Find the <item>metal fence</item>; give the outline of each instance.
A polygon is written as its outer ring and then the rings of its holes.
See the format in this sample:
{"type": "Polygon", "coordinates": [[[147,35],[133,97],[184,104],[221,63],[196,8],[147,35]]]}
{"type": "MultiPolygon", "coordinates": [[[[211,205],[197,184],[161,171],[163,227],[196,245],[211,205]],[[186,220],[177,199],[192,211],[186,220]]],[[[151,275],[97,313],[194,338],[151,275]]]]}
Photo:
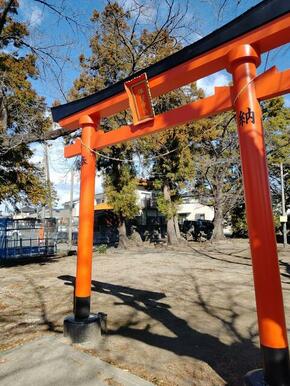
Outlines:
{"type": "Polygon", "coordinates": [[[56,254],[56,235],[57,231],[56,220],[53,218],[41,220],[32,218],[26,219],[22,219],[0,218],[0,260],[7,259],[38,256],[50,256],[56,254]]]}

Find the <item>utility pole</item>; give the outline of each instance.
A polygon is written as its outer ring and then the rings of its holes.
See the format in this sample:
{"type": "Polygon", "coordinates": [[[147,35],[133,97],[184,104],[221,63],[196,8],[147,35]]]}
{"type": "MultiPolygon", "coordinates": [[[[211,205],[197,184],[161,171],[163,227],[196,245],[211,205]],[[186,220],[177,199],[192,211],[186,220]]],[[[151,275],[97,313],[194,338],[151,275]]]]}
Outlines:
{"type": "Polygon", "coordinates": [[[48,201],[49,213],[49,217],[53,218],[52,201],[52,193],[51,189],[50,172],[49,168],[48,149],[48,145],[45,141],[44,146],[44,162],[46,175],[48,194],[48,201]]]}
{"type": "Polygon", "coordinates": [[[74,180],[74,165],[71,170],[70,192],[70,202],[68,228],[68,250],[70,251],[72,247],[72,241],[73,215],[73,198],[74,180]]]}
{"type": "Polygon", "coordinates": [[[281,161],[280,166],[281,184],[281,189],[282,207],[282,215],[284,218],[284,220],[286,216],[286,221],[285,221],[283,221],[283,246],[285,247],[287,246],[287,217],[285,205],[285,200],[284,181],[284,175],[283,168],[283,164],[281,161]]]}

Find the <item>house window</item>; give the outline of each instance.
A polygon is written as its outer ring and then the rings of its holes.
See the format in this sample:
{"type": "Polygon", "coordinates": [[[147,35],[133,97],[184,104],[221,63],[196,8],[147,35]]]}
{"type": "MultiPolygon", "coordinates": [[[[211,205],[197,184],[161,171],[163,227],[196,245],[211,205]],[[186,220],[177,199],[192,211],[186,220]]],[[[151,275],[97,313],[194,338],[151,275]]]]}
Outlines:
{"type": "Polygon", "coordinates": [[[178,221],[180,224],[184,224],[183,223],[187,218],[187,216],[191,213],[181,213],[179,214],[178,215],[178,221]]]}
{"type": "Polygon", "coordinates": [[[195,216],[196,220],[201,219],[201,220],[205,220],[205,214],[203,213],[197,213],[195,216]]]}

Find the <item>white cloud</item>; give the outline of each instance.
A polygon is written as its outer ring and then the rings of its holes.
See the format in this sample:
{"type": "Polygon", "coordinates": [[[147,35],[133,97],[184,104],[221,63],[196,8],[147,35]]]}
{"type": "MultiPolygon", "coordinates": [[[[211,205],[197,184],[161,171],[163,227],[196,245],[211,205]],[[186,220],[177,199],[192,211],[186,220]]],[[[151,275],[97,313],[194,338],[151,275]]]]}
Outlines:
{"type": "Polygon", "coordinates": [[[42,22],[44,18],[44,13],[42,9],[36,5],[34,4],[29,0],[21,0],[19,9],[20,13],[24,19],[31,29],[38,27],[42,22]]]}
{"type": "Polygon", "coordinates": [[[156,4],[151,0],[144,1],[128,0],[124,0],[122,4],[125,10],[126,10],[130,11],[133,17],[137,17],[138,14],[138,19],[139,23],[143,24],[152,23],[156,16],[156,4]],[[141,11],[139,16],[139,9],[141,6],[141,11]]]}
{"type": "MultiPolygon", "coordinates": [[[[57,192],[60,204],[68,200],[69,199],[70,181],[70,169],[72,165],[73,161],[65,159],[63,153],[63,147],[64,147],[62,139],[49,142],[48,151],[50,178],[52,183],[57,192]]],[[[32,144],[31,147],[34,153],[32,158],[32,162],[38,164],[44,165],[44,148],[42,144],[32,144]]],[[[75,192],[75,195],[78,196],[78,192],[75,192]]]]}
{"type": "Polygon", "coordinates": [[[42,11],[38,8],[37,7],[33,7],[31,15],[29,20],[29,24],[32,28],[36,27],[41,24],[44,17],[44,15],[42,11]]]}
{"type": "Polygon", "coordinates": [[[204,78],[198,80],[197,82],[197,86],[203,89],[206,95],[210,95],[214,94],[214,87],[223,86],[227,86],[231,79],[229,73],[228,75],[225,71],[221,71],[221,72],[216,73],[204,78]]]}

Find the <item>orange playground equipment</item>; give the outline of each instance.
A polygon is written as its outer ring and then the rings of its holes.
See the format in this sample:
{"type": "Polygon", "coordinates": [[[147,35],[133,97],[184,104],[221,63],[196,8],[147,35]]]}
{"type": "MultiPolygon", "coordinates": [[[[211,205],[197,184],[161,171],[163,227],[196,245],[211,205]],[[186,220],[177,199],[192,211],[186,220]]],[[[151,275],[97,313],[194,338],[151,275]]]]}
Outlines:
{"type": "Polygon", "coordinates": [[[267,384],[276,386],[290,385],[290,378],[288,344],[275,235],[274,229],[260,105],[260,101],[287,93],[290,89],[290,70],[280,72],[274,67],[257,76],[256,70],[260,63],[262,54],[290,42],[290,0],[265,0],[242,15],[209,35],[174,54],[120,82],[85,98],[52,108],[53,119],[62,127],[72,131],[82,127],[81,139],[77,139],[74,143],[65,147],[65,157],[82,156],[81,176],[79,231],[74,316],[65,319],[65,332],[76,341],[86,339],[87,326],[96,322],[90,311],[91,279],[96,156],[92,149],[98,150],[115,144],[158,132],[184,123],[230,110],[235,110],[239,139],[245,197],[247,220],[251,250],[260,340],[264,366],[264,370],[246,376],[246,384],[251,385],[263,378],[267,384]],[[232,74],[233,86],[216,87],[214,95],[188,104],[155,116],[150,99],[224,69],[232,74]],[[128,108],[132,111],[133,123],[109,132],[103,132],[100,125],[101,119],[115,114],[128,108]]]}

